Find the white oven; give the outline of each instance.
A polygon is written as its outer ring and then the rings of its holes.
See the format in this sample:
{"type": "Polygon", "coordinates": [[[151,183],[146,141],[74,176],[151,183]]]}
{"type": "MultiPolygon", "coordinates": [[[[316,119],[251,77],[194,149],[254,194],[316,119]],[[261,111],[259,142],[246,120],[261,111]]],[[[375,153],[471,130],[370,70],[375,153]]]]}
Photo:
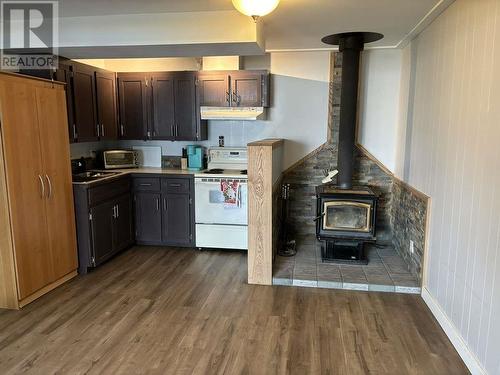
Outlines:
{"type": "Polygon", "coordinates": [[[197,175],[195,178],[195,210],[196,232],[196,246],[200,248],[248,249],[247,230],[248,223],[247,186],[248,181],[246,176],[227,176],[221,175],[218,177],[209,176],[205,177],[197,175]],[[234,181],[238,181],[238,203],[233,205],[225,203],[224,195],[221,188],[221,180],[234,181]]]}

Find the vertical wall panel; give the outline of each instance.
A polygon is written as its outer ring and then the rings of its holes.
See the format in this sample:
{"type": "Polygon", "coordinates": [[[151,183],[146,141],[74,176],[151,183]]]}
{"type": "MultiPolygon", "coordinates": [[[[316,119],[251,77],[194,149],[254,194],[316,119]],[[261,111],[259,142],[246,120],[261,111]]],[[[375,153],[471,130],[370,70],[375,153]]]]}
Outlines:
{"type": "Polygon", "coordinates": [[[433,198],[431,219],[428,266],[428,289],[460,333],[470,349],[490,374],[500,374],[500,318],[500,184],[500,0],[458,0],[413,42],[416,52],[415,65],[413,112],[409,158],[405,167],[408,172],[408,182],[433,198]]]}

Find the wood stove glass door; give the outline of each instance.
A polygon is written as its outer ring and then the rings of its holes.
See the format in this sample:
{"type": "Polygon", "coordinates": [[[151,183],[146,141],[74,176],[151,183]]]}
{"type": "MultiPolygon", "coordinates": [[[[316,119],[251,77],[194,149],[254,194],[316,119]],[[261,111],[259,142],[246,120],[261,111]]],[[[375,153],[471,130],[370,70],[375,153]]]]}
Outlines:
{"type": "Polygon", "coordinates": [[[342,201],[331,201],[327,202],[324,202],[323,230],[335,230],[361,232],[369,232],[371,229],[371,205],[367,203],[342,201]]]}

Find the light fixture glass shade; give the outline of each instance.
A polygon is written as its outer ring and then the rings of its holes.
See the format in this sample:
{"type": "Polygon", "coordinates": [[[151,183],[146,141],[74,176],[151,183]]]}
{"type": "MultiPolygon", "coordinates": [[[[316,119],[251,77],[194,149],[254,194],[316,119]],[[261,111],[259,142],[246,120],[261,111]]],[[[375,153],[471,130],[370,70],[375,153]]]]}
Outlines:
{"type": "Polygon", "coordinates": [[[257,17],[264,16],[272,12],[278,5],[281,0],[232,0],[233,4],[238,11],[248,16],[257,17]]]}

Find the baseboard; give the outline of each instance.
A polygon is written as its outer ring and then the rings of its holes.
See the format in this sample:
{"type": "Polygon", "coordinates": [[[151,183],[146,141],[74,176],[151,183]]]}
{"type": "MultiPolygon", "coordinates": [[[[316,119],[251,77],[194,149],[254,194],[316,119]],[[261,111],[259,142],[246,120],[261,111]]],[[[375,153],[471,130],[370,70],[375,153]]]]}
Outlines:
{"type": "Polygon", "coordinates": [[[436,319],[446,334],[471,373],[474,375],[487,375],[487,373],[473,352],[469,348],[456,327],[446,314],[438,303],[430,293],[426,287],[422,287],[422,297],[436,319]]]}

